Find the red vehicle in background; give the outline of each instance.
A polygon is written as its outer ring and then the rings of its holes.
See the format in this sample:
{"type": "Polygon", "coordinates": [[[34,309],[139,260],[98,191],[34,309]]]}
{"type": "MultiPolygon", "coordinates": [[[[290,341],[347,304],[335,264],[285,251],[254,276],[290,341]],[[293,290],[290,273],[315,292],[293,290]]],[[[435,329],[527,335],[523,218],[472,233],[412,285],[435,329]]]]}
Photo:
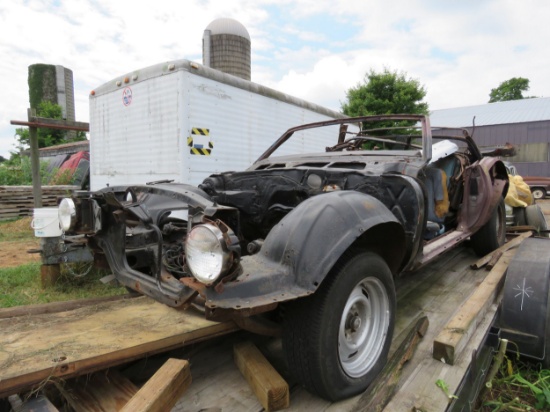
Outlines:
{"type": "Polygon", "coordinates": [[[80,151],[75,153],[62,163],[50,182],[50,184],[65,184],[69,183],[78,186],[82,189],[85,189],[89,187],[90,156],[88,151],[80,151]]]}

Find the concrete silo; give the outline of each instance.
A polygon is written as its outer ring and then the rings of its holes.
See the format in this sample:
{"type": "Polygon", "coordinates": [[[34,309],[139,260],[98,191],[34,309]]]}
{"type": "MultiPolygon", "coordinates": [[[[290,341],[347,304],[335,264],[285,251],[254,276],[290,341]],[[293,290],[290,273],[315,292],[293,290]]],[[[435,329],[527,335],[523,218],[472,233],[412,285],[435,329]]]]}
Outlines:
{"type": "Polygon", "coordinates": [[[28,67],[28,79],[30,107],[36,109],[41,101],[48,101],[60,105],[62,109],[62,115],[64,119],[71,121],[75,121],[75,109],[73,79],[73,72],[69,69],[59,65],[39,64],[34,64],[28,67]]]}
{"type": "Polygon", "coordinates": [[[204,32],[203,41],[203,64],[207,66],[241,78],[247,80],[251,80],[251,46],[250,35],[244,26],[239,22],[230,18],[221,18],[213,21],[208,25],[204,32]]]}

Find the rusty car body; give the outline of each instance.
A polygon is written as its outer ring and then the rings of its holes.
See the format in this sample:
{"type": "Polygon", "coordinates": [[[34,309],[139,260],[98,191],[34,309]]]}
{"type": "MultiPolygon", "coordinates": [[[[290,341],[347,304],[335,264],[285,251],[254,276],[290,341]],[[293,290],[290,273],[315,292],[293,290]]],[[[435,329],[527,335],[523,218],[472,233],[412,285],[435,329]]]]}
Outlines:
{"type": "Polygon", "coordinates": [[[470,135],[450,136],[441,131],[433,134],[427,117],[420,115],[384,115],[326,121],[289,128],[249,169],[212,175],[197,187],[179,183],[158,182],[142,185],[110,187],[94,192],[80,192],[60,203],[60,220],[70,242],[70,235],[84,236],[98,264],[108,264],[121,284],[176,308],[201,301],[207,318],[215,320],[233,319],[244,327],[263,333],[281,334],[290,371],[309,390],[327,399],[340,399],[363,391],[385,364],[393,333],[396,300],[393,277],[414,270],[468,239],[478,255],[497,249],[505,240],[505,216],[503,199],[509,184],[505,166],[497,158],[483,156],[470,135]],[[301,139],[301,131],[321,127],[334,129],[334,145],[311,154],[273,156],[290,138],[301,139]]]}

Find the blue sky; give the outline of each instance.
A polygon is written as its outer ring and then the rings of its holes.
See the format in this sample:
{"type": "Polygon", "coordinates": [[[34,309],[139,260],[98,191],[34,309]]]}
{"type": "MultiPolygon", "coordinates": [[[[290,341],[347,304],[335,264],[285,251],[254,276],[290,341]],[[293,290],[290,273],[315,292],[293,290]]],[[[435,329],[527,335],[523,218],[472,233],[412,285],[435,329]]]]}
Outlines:
{"type": "Polygon", "coordinates": [[[15,127],[9,124],[11,119],[24,120],[28,106],[27,74],[28,66],[35,63],[62,65],[73,71],[77,120],[88,122],[88,97],[90,90],[122,74],[158,63],[182,58],[202,62],[202,34],[207,25],[216,18],[229,17],[240,21],[249,31],[252,42],[252,80],[256,82],[333,109],[339,110],[348,89],[357,85],[369,70],[381,71],[385,68],[402,72],[422,83],[428,92],[426,100],[432,110],[487,103],[490,90],[511,77],[530,78],[530,96],[550,97],[548,70],[550,66],[550,26],[547,22],[550,11],[550,2],[543,0],[465,0],[461,1],[429,0],[201,0],[140,2],[124,0],[4,0],[0,3],[0,155],[7,157],[14,148],[15,127]]]}

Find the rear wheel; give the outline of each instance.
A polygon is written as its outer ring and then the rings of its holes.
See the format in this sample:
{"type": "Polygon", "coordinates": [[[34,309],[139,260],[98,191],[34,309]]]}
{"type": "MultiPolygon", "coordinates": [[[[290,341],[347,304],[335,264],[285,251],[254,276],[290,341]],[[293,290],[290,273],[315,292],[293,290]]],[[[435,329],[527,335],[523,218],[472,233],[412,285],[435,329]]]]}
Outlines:
{"type": "Polygon", "coordinates": [[[476,255],[483,256],[497,249],[505,243],[506,229],[506,216],[504,200],[501,199],[488,222],[473,235],[471,237],[471,243],[476,255]]]}
{"type": "Polygon", "coordinates": [[[543,189],[537,188],[535,188],[531,190],[532,195],[534,199],[543,199],[545,196],[545,192],[543,189]]]}
{"type": "Polygon", "coordinates": [[[392,274],[384,260],[377,254],[370,252],[364,252],[355,255],[347,254],[343,256],[314,295],[288,304],[285,309],[283,335],[283,345],[290,372],[309,391],[329,400],[336,400],[351,396],[364,391],[385,365],[393,333],[396,301],[392,274]]]}

